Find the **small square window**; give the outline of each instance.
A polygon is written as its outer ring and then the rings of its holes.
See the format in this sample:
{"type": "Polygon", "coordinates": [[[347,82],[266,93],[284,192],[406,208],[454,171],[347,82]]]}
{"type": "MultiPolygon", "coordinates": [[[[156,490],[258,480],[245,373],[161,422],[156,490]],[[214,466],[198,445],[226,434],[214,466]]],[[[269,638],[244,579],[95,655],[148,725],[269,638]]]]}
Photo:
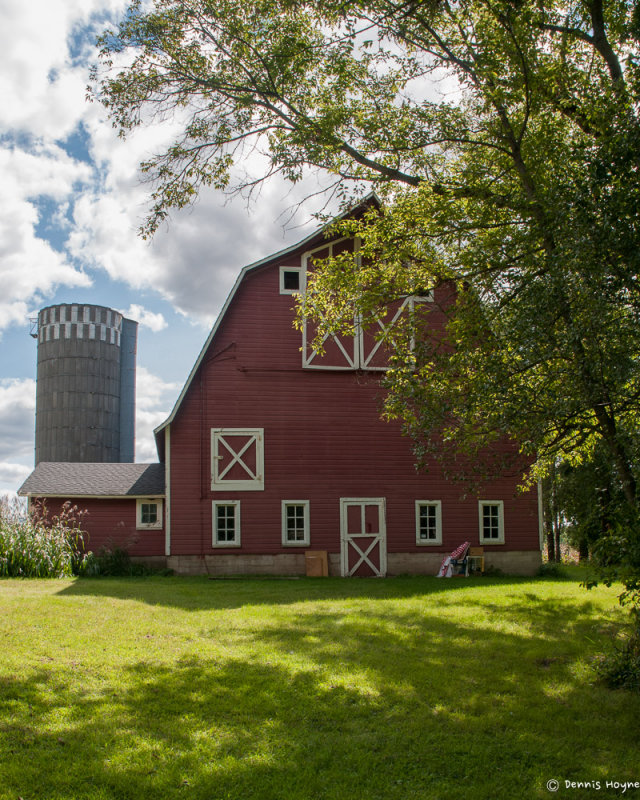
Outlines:
{"type": "Polygon", "coordinates": [[[240,546],[240,501],[213,501],[213,547],[235,547],[240,546]]]}
{"type": "Polygon", "coordinates": [[[416,544],[421,545],[438,545],[442,544],[441,501],[416,501],[416,544]]]}
{"type": "Polygon", "coordinates": [[[302,282],[303,278],[301,268],[289,267],[280,267],[280,294],[298,294],[302,289],[302,282]]]}
{"type": "Polygon", "coordinates": [[[136,506],[136,525],[137,529],[155,529],[162,528],[163,521],[162,518],[162,500],[158,499],[138,499],[136,506]]]}
{"type": "Polygon", "coordinates": [[[309,509],[309,501],[291,500],[282,501],[282,544],[285,546],[308,546],[310,542],[309,509]]]}
{"type": "Polygon", "coordinates": [[[158,521],[157,507],[157,503],[148,503],[146,504],[142,504],[141,509],[141,520],[142,524],[154,524],[158,521]]]}
{"type": "Polygon", "coordinates": [[[481,544],[504,544],[505,540],[504,527],[504,514],[503,501],[487,501],[481,500],[479,503],[479,535],[481,544]]]}

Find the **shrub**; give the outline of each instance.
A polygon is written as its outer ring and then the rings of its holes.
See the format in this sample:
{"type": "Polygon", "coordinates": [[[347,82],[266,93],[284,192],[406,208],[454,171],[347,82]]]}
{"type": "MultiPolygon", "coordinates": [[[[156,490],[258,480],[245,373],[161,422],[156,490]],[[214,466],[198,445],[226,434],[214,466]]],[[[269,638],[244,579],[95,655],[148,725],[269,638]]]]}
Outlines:
{"type": "Polygon", "coordinates": [[[601,680],[608,686],[615,689],[623,689],[640,692],[640,628],[636,627],[626,638],[623,644],[616,646],[612,653],[600,657],[596,664],[596,670],[601,680]]]}
{"type": "Polygon", "coordinates": [[[64,577],[79,573],[86,557],[83,552],[85,532],[81,529],[84,512],[67,502],[63,506],[60,514],[49,519],[45,505],[39,504],[29,511],[22,502],[5,498],[0,501],[0,577],[64,577]]]}
{"type": "Polygon", "coordinates": [[[485,569],[483,573],[483,577],[495,578],[504,577],[505,573],[499,568],[492,565],[488,565],[485,569]]]}
{"type": "Polygon", "coordinates": [[[566,577],[566,572],[561,565],[555,562],[546,562],[541,565],[536,573],[538,577],[542,577],[557,578],[566,577]]]}
{"type": "Polygon", "coordinates": [[[174,571],[165,569],[156,569],[145,564],[133,562],[126,550],[116,545],[104,547],[96,553],[89,553],[82,566],[80,574],[89,577],[103,576],[116,577],[142,576],[155,574],[170,575],[174,571]]]}

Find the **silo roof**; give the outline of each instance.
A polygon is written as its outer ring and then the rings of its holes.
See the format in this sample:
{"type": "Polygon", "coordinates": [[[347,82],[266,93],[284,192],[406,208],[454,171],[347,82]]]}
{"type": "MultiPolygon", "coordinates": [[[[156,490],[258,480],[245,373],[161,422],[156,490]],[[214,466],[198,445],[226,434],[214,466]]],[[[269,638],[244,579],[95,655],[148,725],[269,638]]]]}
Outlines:
{"type": "Polygon", "coordinates": [[[140,497],[165,495],[165,465],[160,463],[143,464],[125,463],[92,463],[40,462],[18,491],[19,495],[37,497],[140,497]]]}

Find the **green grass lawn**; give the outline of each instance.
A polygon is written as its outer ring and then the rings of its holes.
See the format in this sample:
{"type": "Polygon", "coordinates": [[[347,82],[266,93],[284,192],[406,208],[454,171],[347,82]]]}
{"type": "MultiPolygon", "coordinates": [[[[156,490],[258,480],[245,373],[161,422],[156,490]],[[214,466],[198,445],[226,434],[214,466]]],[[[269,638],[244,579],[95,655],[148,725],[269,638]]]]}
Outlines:
{"type": "MultiPolygon", "coordinates": [[[[377,800],[552,797],[546,781],[559,780],[558,795],[573,798],[623,796],[606,788],[606,781],[640,781],[640,696],[596,685],[590,662],[625,621],[614,589],[583,590],[575,580],[397,578],[393,579],[212,580],[180,578],[0,580],[0,799],[5,800],[228,799],[377,800]],[[600,781],[600,790],[567,788],[565,781],[600,781]]],[[[640,790],[628,790],[624,797],[640,797],[640,790]]]]}

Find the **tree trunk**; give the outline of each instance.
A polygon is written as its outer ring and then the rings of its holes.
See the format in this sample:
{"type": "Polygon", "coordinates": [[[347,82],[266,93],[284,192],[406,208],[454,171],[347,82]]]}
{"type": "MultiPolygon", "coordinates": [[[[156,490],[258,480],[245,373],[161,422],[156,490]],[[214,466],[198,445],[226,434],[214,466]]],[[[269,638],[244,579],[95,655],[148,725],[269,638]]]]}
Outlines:
{"type": "Polygon", "coordinates": [[[549,527],[550,528],[546,528],[546,534],[547,556],[548,562],[556,562],[555,548],[555,544],[553,528],[549,527]]]}
{"type": "Polygon", "coordinates": [[[584,563],[588,562],[589,558],[589,548],[588,541],[585,537],[580,539],[579,544],[579,559],[580,563],[584,563]]]}
{"type": "Polygon", "coordinates": [[[543,522],[545,533],[547,552],[547,559],[549,563],[556,562],[556,557],[555,542],[553,524],[553,518],[552,505],[554,501],[554,472],[543,480],[543,522]]]}
{"type": "Polygon", "coordinates": [[[554,517],[554,525],[555,553],[555,561],[559,563],[561,562],[562,558],[560,543],[560,535],[561,531],[559,519],[557,513],[554,517]]]}

